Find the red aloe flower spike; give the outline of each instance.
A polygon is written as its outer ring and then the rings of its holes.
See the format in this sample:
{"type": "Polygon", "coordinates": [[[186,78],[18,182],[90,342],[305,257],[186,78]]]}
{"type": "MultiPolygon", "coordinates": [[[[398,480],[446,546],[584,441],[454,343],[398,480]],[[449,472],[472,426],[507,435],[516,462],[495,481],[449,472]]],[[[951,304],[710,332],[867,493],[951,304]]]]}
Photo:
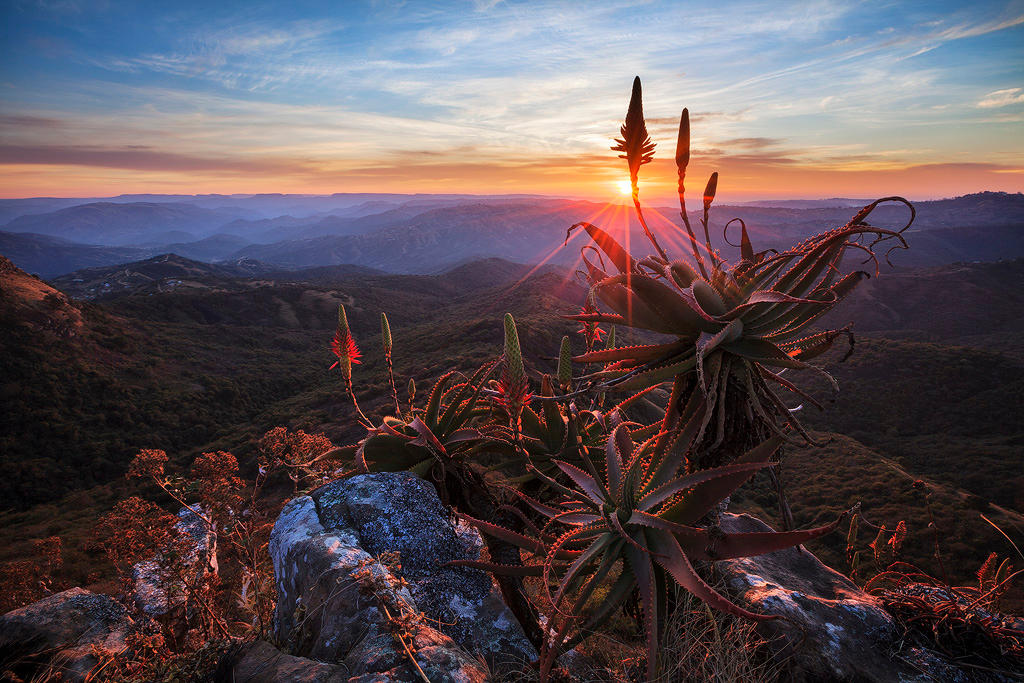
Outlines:
{"type": "Polygon", "coordinates": [[[647,130],[643,114],[641,81],[637,75],[633,82],[631,98],[624,123],[620,130],[622,136],[611,149],[625,153],[619,156],[626,159],[629,169],[633,203],[639,220],[646,236],[664,261],[668,263],[668,257],[648,227],[643,216],[639,199],[638,176],[640,167],[653,159],[653,152],[655,145],[651,140],[647,130]]]}
{"type": "Polygon", "coordinates": [[[346,390],[358,415],[361,419],[364,427],[372,428],[372,423],[360,409],[352,385],[352,364],[361,364],[359,359],[361,354],[351,334],[344,305],[339,304],[338,323],[331,346],[331,350],[339,359],[328,369],[332,369],[337,366],[341,368],[346,390]]]}
{"type": "Polygon", "coordinates": [[[361,354],[350,332],[345,309],[343,305],[339,305],[338,322],[335,334],[331,344],[331,350],[339,358],[329,369],[340,366],[343,376],[347,382],[351,381],[352,364],[361,364],[361,354]]]}
{"type": "MultiPolygon", "coordinates": [[[[588,352],[592,351],[595,344],[601,340],[604,333],[599,327],[597,322],[582,321],[582,325],[578,332],[584,336],[586,347],[588,352]]],[[[589,299],[588,299],[582,308],[580,314],[585,315],[598,313],[597,309],[589,299]]]]}

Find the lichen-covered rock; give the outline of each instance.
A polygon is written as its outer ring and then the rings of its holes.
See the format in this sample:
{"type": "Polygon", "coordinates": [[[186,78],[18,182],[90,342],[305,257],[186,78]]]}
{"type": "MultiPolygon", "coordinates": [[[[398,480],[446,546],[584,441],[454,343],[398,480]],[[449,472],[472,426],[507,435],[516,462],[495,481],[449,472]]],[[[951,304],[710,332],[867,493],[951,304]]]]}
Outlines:
{"type": "MultiPolygon", "coordinates": [[[[186,601],[185,591],[169,576],[167,571],[160,566],[160,562],[156,558],[136,563],[132,569],[134,588],[132,597],[136,605],[142,612],[151,617],[163,616],[178,606],[183,606],[186,601]]],[[[179,531],[187,536],[190,544],[185,563],[198,575],[209,575],[218,573],[217,546],[217,537],[202,518],[188,508],[183,508],[178,512],[179,522],[175,525],[179,531]]]]}
{"type": "Polygon", "coordinates": [[[312,493],[323,523],[332,528],[350,528],[358,537],[360,546],[373,556],[397,552],[401,561],[401,572],[418,607],[444,632],[465,648],[501,664],[528,661],[536,658],[536,653],[487,573],[463,567],[445,567],[446,563],[459,559],[479,559],[483,543],[478,531],[470,526],[452,524],[450,511],[440,501],[432,484],[405,472],[365,475],[333,482],[312,493]]]}
{"type": "MultiPolygon", "coordinates": [[[[795,681],[905,682],[934,680],[925,669],[891,656],[899,637],[898,625],[876,598],[864,592],[847,578],[823,564],[810,552],[795,547],[759,556],[720,561],[715,564],[740,604],[760,613],[776,615],[782,618],[758,623],[758,630],[769,642],[779,660],[784,661],[795,681]]],[[[719,524],[724,532],[733,533],[771,531],[770,527],[754,517],[724,513],[719,524]]]]}
{"type": "Polygon", "coordinates": [[[475,657],[479,654],[496,666],[536,659],[536,654],[485,573],[465,568],[442,567],[452,559],[478,559],[481,543],[474,530],[454,526],[431,485],[408,473],[383,473],[336,481],[289,502],[278,517],[270,541],[270,553],[274,564],[278,596],[273,627],[274,640],[290,654],[345,665],[355,680],[422,680],[409,658],[411,654],[424,671],[431,670],[430,680],[471,681],[484,680],[487,674],[475,657]]]}
{"type": "Polygon", "coordinates": [[[239,655],[233,668],[231,680],[237,683],[276,683],[283,681],[298,683],[346,683],[350,678],[346,667],[285,654],[266,641],[257,641],[244,649],[239,655]]]}
{"type": "Polygon", "coordinates": [[[17,662],[33,671],[30,675],[39,675],[43,671],[62,676],[59,680],[84,681],[90,677],[90,673],[125,649],[125,640],[134,627],[134,623],[123,606],[109,596],[97,594],[76,587],[47,597],[39,601],[0,616],[0,659],[7,667],[17,662]]]}

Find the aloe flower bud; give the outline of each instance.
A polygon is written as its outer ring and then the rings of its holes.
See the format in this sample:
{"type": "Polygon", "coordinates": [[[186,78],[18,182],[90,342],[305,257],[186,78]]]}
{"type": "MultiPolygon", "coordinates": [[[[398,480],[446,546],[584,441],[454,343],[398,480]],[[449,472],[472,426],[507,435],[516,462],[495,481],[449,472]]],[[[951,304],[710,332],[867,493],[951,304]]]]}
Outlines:
{"type": "Polygon", "coordinates": [[[504,352],[510,377],[517,382],[522,381],[525,377],[525,373],[517,330],[515,322],[511,314],[506,313],[504,319],[504,329],[505,333],[504,352]]]}
{"type": "Polygon", "coordinates": [[[718,172],[713,172],[705,188],[703,199],[705,211],[709,210],[715,196],[717,190],[718,172]]]}
{"type": "Polygon", "coordinates": [[[563,387],[570,387],[572,380],[572,356],[570,340],[568,336],[563,336],[561,342],[559,359],[557,369],[557,376],[559,384],[563,387]]]}
{"type": "Polygon", "coordinates": [[[381,312],[381,324],[383,344],[385,354],[390,354],[392,350],[392,337],[388,319],[385,313],[381,312]]]}

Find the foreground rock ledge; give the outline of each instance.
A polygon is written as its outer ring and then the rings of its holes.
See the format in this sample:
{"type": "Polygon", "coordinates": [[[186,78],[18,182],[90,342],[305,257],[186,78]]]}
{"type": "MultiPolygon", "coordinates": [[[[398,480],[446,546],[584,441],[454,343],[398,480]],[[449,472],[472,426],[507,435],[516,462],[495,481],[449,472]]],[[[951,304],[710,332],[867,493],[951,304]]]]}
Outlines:
{"type": "MultiPolygon", "coordinates": [[[[776,615],[779,619],[758,623],[758,633],[768,640],[775,659],[783,663],[793,681],[842,681],[874,683],[899,683],[945,681],[967,682],[973,679],[935,653],[918,648],[896,655],[895,651],[901,635],[901,628],[876,598],[866,593],[846,577],[825,565],[808,551],[795,547],[763,555],[716,562],[715,569],[724,579],[739,603],[755,612],[776,615]]],[[[751,515],[724,513],[719,526],[727,533],[763,532],[772,528],[751,515]]]]}
{"type": "Polygon", "coordinates": [[[0,661],[16,669],[21,662],[28,667],[33,680],[47,680],[78,681],[92,680],[97,670],[124,650],[126,637],[134,630],[135,624],[123,606],[112,598],[76,587],[63,591],[21,608],[13,610],[0,617],[0,661]]]}
{"type": "Polygon", "coordinates": [[[269,543],[279,593],[272,634],[281,651],[292,656],[344,666],[348,676],[356,680],[378,680],[381,675],[394,680],[420,680],[406,652],[407,646],[431,681],[477,681],[488,677],[478,658],[487,662],[491,670],[518,669],[538,656],[486,573],[467,568],[443,566],[455,559],[479,559],[482,542],[477,530],[452,524],[449,511],[440,501],[432,485],[409,473],[379,473],[338,480],[287,503],[276,523],[269,543]]]}

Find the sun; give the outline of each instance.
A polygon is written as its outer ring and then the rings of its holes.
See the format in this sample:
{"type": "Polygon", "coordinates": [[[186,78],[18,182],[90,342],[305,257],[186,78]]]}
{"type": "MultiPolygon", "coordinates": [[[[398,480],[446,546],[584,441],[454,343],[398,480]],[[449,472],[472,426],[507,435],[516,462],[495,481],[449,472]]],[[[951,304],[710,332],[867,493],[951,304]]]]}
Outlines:
{"type": "Polygon", "coordinates": [[[630,181],[627,179],[616,181],[615,185],[621,195],[632,195],[632,187],[630,181]]]}

